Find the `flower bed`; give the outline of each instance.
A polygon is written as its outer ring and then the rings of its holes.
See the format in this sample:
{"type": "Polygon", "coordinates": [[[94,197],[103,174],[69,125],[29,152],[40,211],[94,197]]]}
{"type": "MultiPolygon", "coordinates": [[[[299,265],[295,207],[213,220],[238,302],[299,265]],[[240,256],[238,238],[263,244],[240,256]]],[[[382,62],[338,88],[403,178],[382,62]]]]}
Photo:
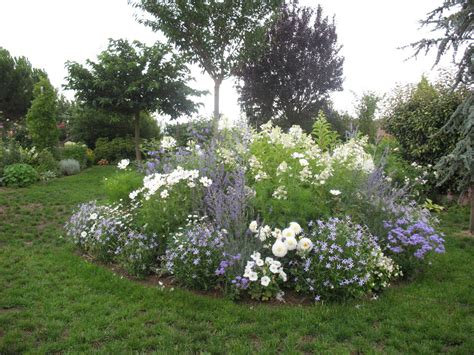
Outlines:
{"type": "Polygon", "coordinates": [[[408,189],[392,185],[380,166],[376,168],[365,139],[351,139],[331,150],[324,150],[296,125],[286,133],[266,123],[258,133],[243,128],[221,131],[207,143],[196,137],[180,148],[172,137],[165,137],[159,150],[148,152],[145,165],[133,169],[128,160],[119,161],[117,175],[108,181],[110,205],[99,206],[93,202],[80,206],[66,226],[69,237],[77,246],[95,258],[118,263],[131,274],[141,277],[151,273],[173,276],[176,282],[185,287],[201,290],[219,289],[234,298],[249,297],[259,300],[284,300],[286,292],[290,291],[320,301],[362,297],[379,293],[395,279],[419,270],[433,254],[444,252],[442,235],[435,231],[436,219],[414,201],[408,189]]]}

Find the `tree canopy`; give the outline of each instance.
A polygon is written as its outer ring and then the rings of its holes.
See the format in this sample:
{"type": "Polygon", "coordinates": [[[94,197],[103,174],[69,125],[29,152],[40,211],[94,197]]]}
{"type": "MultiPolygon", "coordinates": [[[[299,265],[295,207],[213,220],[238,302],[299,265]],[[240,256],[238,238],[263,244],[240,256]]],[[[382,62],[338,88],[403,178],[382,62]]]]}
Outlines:
{"type": "Polygon", "coordinates": [[[241,105],[249,120],[257,126],[273,118],[280,126],[287,127],[298,124],[310,131],[318,111],[326,105],[331,91],[342,90],[343,58],[339,55],[340,47],[337,42],[337,36],[334,22],[323,16],[323,10],[319,5],[316,10],[292,4],[284,7],[280,16],[266,34],[263,52],[259,59],[246,61],[238,68],[238,76],[241,81],[239,87],[241,105]]]}
{"type": "Polygon", "coordinates": [[[136,159],[141,160],[139,145],[140,141],[140,112],[157,112],[176,118],[183,114],[190,114],[196,111],[196,105],[189,96],[200,95],[199,91],[191,89],[186,83],[190,80],[189,71],[182,59],[173,53],[169,46],[159,43],[149,47],[137,41],[130,43],[125,40],[110,40],[108,48],[98,55],[98,62],[87,61],[88,68],[73,62],[66,63],[69,73],[66,88],[75,90],[77,99],[95,108],[127,116],[134,120],[136,159]]]}
{"type": "Polygon", "coordinates": [[[214,81],[214,118],[219,119],[219,91],[222,81],[231,75],[239,62],[248,54],[245,49],[251,47],[244,45],[252,42],[254,46],[259,43],[258,36],[262,34],[267,22],[271,19],[272,15],[282,4],[283,0],[263,0],[259,1],[247,0],[170,0],[139,0],[132,4],[152,17],[146,18],[139,18],[139,22],[151,27],[154,31],[161,31],[176,48],[190,61],[199,65],[214,81]]]}
{"type": "Polygon", "coordinates": [[[43,77],[47,76],[45,72],[39,69],[33,68],[31,64],[26,57],[12,57],[8,50],[0,47],[0,122],[4,124],[17,122],[20,119],[25,116],[31,105],[33,98],[33,89],[35,84],[43,77]]]}

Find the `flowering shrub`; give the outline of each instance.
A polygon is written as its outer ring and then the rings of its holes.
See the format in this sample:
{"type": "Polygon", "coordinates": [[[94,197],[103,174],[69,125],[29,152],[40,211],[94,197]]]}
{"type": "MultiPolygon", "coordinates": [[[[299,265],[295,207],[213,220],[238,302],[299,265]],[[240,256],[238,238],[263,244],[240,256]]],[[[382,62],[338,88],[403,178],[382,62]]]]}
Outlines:
{"type": "Polygon", "coordinates": [[[414,223],[404,218],[400,218],[393,222],[385,221],[384,226],[388,229],[387,242],[387,247],[399,265],[406,271],[411,271],[419,265],[428,254],[433,252],[438,253],[445,253],[444,241],[442,234],[438,234],[433,227],[423,221],[418,221],[414,223]]]}
{"type": "MultiPolygon", "coordinates": [[[[183,230],[176,233],[171,237],[165,257],[166,263],[166,270],[171,274],[182,284],[188,287],[207,290],[217,285],[219,275],[225,274],[225,265],[220,263],[223,258],[223,250],[224,240],[226,235],[225,231],[218,230],[211,224],[205,222],[202,218],[195,220],[188,220],[188,224],[183,230]]],[[[190,216],[195,219],[197,216],[190,216]]]]}
{"type": "Polygon", "coordinates": [[[290,262],[290,271],[294,285],[296,291],[312,294],[316,300],[353,297],[358,297],[373,291],[377,291],[387,286],[392,278],[398,276],[398,269],[392,260],[384,255],[375,237],[370,234],[366,229],[354,223],[348,217],[343,219],[331,218],[326,222],[317,220],[310,233],[306,236],[311,242],[312,247],[298,252],[299,257],[290,262]]]}

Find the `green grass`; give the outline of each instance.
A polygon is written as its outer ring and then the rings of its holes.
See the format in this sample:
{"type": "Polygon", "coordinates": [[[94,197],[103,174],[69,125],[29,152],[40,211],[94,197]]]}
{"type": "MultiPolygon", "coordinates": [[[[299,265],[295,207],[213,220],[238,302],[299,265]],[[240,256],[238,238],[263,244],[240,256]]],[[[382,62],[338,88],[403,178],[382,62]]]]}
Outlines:
{"type": "Polygon", "coordinates": [[[467,226],[468,212],[464,209],[451,209],[442,216],[442,225],[447,234],[447,253],[434,259],[431,266],[413,282],[399,284],[385,291],[377,301],[366,300],[313,306],[237,304],[227,300],[196,295],[183,290],[162,290],[158,287],[144,285],[119,276],[78,256],[73,247],[59,237],[63,234],[62,226],[77,203],[103,197],[102,178],[114,173],[111,167],[95,167],[77,175],[22,189],[0,189],[0,353],[98,352],[102,353],[145,352],[174,353],[252,353],[302,353],[306,352],[331,353],[430,353],[449,352],[466,354],[474,352],[473,302],[474,298],[474,238],[459,233],[462,226],[467,226]]]}

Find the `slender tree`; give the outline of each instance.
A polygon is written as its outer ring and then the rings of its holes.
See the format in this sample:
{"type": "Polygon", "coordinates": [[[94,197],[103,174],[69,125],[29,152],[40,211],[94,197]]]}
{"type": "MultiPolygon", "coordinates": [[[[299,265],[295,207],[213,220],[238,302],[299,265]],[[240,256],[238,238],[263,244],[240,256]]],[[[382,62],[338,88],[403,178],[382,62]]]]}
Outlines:
{"type": "Polygon", "coordinates": [[[296,4],[285,5],[280,16],[266,34],[263,52],[259,59],[243,62],[238,71],[240,97],[240,101],[244,111],[251,122],[257,125],[272,119],[285,128],[298,123],[309,132],[319,111],[328,105],[329,94],[333,91],[342,90],[343,58],[339,55],[340,47],[337,42],[337,36],[334,22],[323,16],[323,10],[319,5],[315,10],[305,7],[300,7],[296,4]]]}
{"type": "Polygon", "coordinates": [[[141,161],[140,144],[140,113],[145,112],[152,112],[157,111],[175,118],[182,114],[189,114],[196,111],[196,105],[188,96],[198,95],[202,93],[189,87],[185,84],[190,79],[188,69],[183,61],[173,54],[169,46],[157,43],[153,47],[148,47],[137,41],[130,43],[125,40],[110,40],[108,49],[99,54],[97,62],[87,60],[88,68],[73,62],[66,63],[69,73],[66,88],[75,90],[77,99],[95,108],[128,116],[134,123],[134,128],[136,159],[141,161]]]}
{"type": "Polygon", "coordinates": [[[408,46],[415,49],[414,57],[421,52],[427,53],[432,49],[436,50],[436,59],[434,65],[437,65],[444,55],[452,51],[452,61],[458,68],[456,78],[453,85],[455,87],[461,82],[471,88],[469,96],[465,100],[451,116],[447,123],[442,127],[437,135],[449,133],[460,134],[453,150],[448,152],[439,162],[436,166],[440,173],[441,178],[439,182],[441,184],[458,173],[463,177],[459,186],[460,191],[469,189],[471,205],[470,232],[474,233],[474,158],[473,148],[474,126],[474,93],[472,89],[474,81],[474,0],[445,0],[442,5],[436,8],[428,14],[426,19],[421,21],[422,26],[428,26],[437,34],[443,31],[443,35],[418,41],[408,46]],[[465,48],[460,59],[457,59],[459,50],[465,48]]]}
{"type": "Polygon", "coordinates": [[[52,149],[58,145],[59,133],[56,120],[57,98],[56,92],[47,78],[41,78],[39,82],[35,85],[33,93],[34,98],[30,108],[26,116],[26,120],[28,132],[31,137],[33,145],[40,149],[52,149]]]}
{"type": "Polygon", "coordinates": [[[374,143],[376,138],[377,130],[375,119],[375,114],[378,108],[378,102],[382,99],[373,92],[365,92],[357,101],[356,111],[358,123],[358,131],[364,135],[368,136],[370,142],[374,143]]]}
{"type": "Polygon", "coordinates": [[[279,8],[283,0],[173,0],[142,0],[137,2],[131,2],[135,7],[144,11],[152,18],[140,18],[139,22],[151,27],[154,31],[161,31],[168,39],[191,62],[198,63],[201,68],[210,75],[214,82],[214,117],[217,122],[220,116],[219,101],[220,86],[223,80],[231,75],[242,57],[248,55],[245,44],[251,42],[255,44],[259,42],[258,38],[266,24],[271,18],[275,10],[279,8]]]}

